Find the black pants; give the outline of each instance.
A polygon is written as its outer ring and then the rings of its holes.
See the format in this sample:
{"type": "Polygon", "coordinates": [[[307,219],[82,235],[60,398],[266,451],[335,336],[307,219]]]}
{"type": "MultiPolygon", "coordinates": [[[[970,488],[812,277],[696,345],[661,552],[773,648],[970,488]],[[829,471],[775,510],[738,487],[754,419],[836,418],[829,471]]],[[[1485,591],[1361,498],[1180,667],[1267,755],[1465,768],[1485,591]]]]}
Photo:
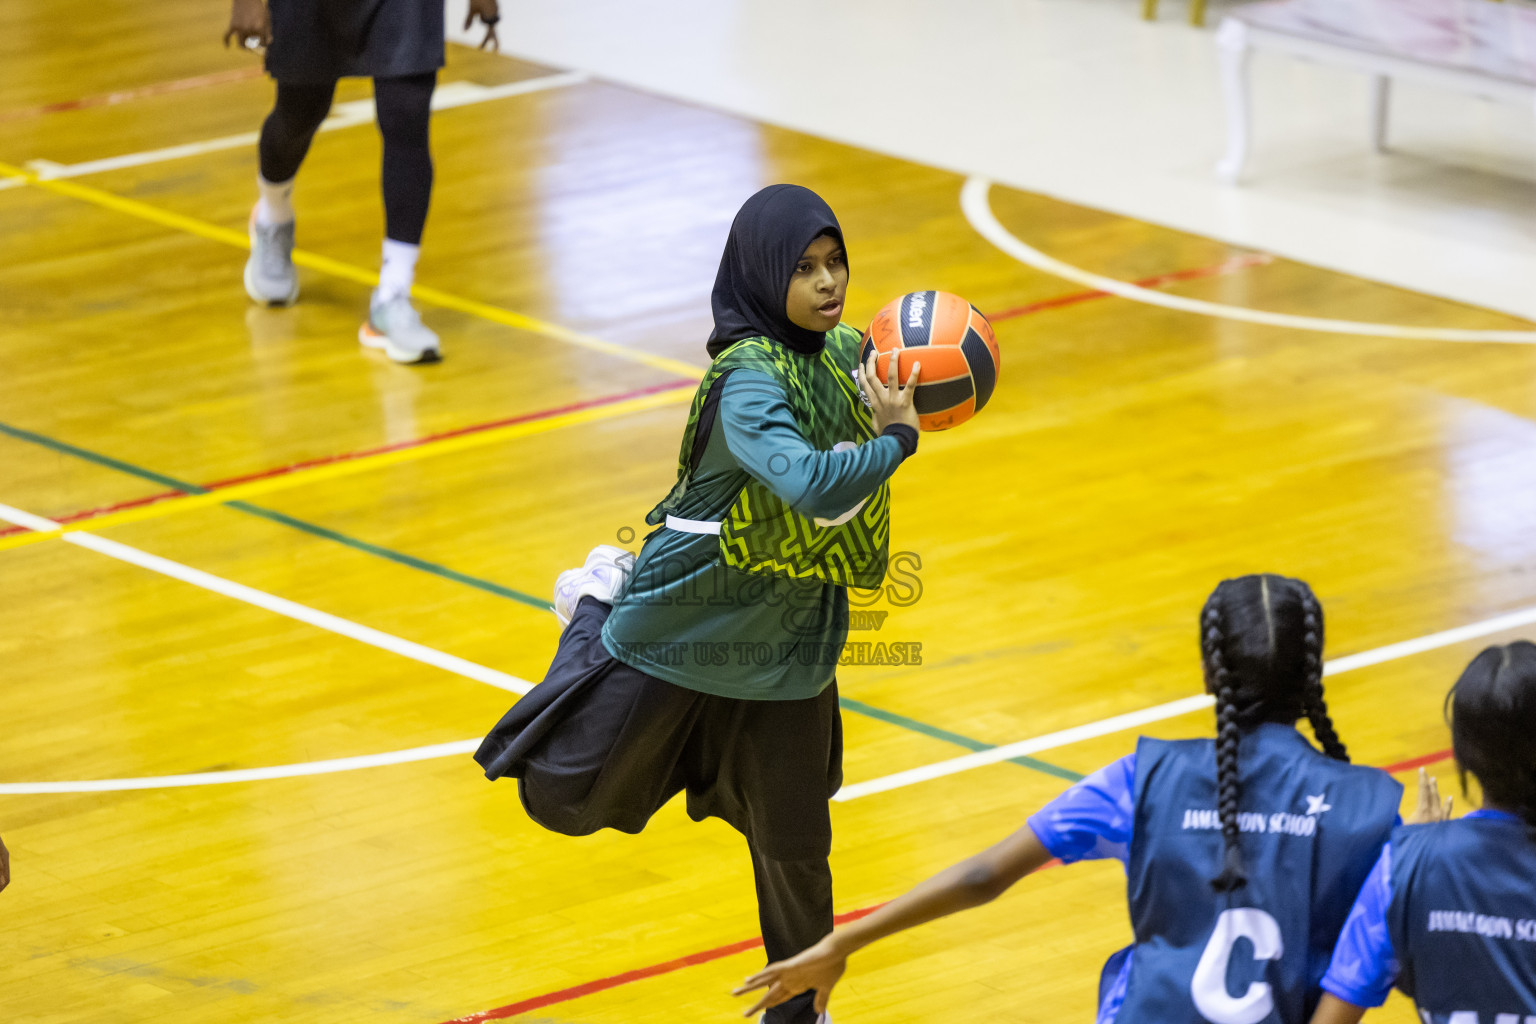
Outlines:
{"type": "MultiPolygon", "coordinates": [[[[386,238],[419,246],[428,210],[434,175],[429,146],[430,104],[436,81],[436,71],[404,77],[374,79],[374,91],[378,126],[384,142],[381,174],[386,220],[386,238]]],[[[286,182],[295,176],[319,127],[330,110],[336,85],[335,79],[317,85],[278,80],[275,106],[263,124],[258,145],[261,177],[270,182],[286,182]]]]}
{"type": "MultiPolygon", "coordinates": [[[[703,694],[651,677],[610,657],[599,639],[609,607],[588,597],[580,603],[545,680],[506,714],[474,755],[490,778],[517,777],[523,805],[535,822],[562,834],[585,835],[606,827],[637,834],[656,811],[678,792],[685,792],[690,818],[719,817],[746,836],[753,865],[760,921],[768,960],[785,959],[815,943],[833,928],[829,798],[841,783],[842,738],[835,683],[816,698],[788,701],[749,701],[703,694]]],[[[808,992],[769,1012],[771,1024],[808,1024],[816,1019],[808,992]]]]}

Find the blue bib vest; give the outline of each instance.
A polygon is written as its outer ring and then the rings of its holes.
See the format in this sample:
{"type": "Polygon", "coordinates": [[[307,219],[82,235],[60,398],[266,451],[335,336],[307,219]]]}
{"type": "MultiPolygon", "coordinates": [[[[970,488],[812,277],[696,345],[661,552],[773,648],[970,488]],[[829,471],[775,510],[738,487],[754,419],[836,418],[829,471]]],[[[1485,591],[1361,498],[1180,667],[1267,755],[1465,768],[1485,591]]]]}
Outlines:
{"type": "Polygon", "coordinates": [[[1440,823],[1399,828],[1392,836],[1391,887],[1394,895],[1387,911],[1388,930],[1400,967],[1397,987],[1414,999],[1426,1024],[1536,1024],[1536,845],[1525,822],[1500,818],[1466,818],[1440,823]]]}
{"type": "Polygon", "coordinates": [[[1209,883],[1220,871],[1224,850],[1218,813],[1214,740],[1161,741],[1143,738],[1138,745],[1135,818],[1127,870],[1129,907],[1135,936],[1125,997],[1116,1024],[1305,1024],[1320,997],[1319,984],[1355,896],[1389,836],[1398,810],[1402,786],[1379,770],[1336,762],[1317,751],[1291,726],[1264,723],[1242,737],[1239,747],[1241,845],[1247,869],[1248,884],[1230,893],[1216,893],[1209,883]]]}

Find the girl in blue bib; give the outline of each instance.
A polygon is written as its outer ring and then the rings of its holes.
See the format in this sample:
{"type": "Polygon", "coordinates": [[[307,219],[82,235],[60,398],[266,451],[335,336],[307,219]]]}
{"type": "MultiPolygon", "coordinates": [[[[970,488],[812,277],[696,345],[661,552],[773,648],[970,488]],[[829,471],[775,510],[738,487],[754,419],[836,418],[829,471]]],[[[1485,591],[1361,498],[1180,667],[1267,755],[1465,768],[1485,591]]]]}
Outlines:
{"type": "Polygon", "coordinates": [[[1322,685],[1323,618],[1317,599],[1303,582],[1269,574],[1223,581],[1210,596],[1200,618],[1205,687],[1216,697],[1217,737],[1171,742],[1142,738],[1134,752],[1075,784],[1005,840],[930,879],[860,921],[838,928],[811,949],[749,977],[737,993],[767,988],[754,1011],[815,988],[817,1009],[823,1008],[851,953],[883,936],[995,899],[1024,876],[1050,862],[1113,858],[1125,864],[1135,943],[1111,956],[1101,976],[1098,1024],[1293,1024],[1307,1019],[1320,997],[1319,983],[1353,895],[1369,873],[1397,818],[1402,788],[1383,771],[1351,765],[1326,710],[1322,685]],[[1315,749],[1293,726],[1306,716],[1322,750],[1315,749]]]}
{"type": "Polygon", "coordinates": [[[1483,792],[1483,806],[1459,819],[1405,826],[1395,831],[1355,901],[1322,984],[1326,992],[1311,1024],[1355,1024],[1369,1007],[1380,1006],[1394,986],[1415,1000],[1423,1024],[1536,1024],[1536,644],[1518,641],[1484,650],[1468,666],[1448,696],[1455,757],[1463,776],[1475,775],[1483,792]]]}

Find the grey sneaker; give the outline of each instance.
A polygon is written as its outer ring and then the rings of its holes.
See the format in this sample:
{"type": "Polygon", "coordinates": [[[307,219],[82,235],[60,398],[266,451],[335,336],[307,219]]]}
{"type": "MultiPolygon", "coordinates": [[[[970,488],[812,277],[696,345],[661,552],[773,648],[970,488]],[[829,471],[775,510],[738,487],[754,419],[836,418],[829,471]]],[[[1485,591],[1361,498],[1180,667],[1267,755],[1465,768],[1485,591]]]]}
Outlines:
{"type": "Polygon", "coordinates": [[[266,305],[286,306],[296,301],[299,293],[299,283],[292,257],[296,224],[291,221],[285,224],[259,225],[253,209],[249,224],[251,253],[244,270],[244,282],[247,293],[253,301],[266,305]]]}
{"type": "Polygon", "coordinates": [[[369,318],[359,328],[359,342],[366,347],[383,350],[393,361],[404,363],[426,363],[439,361],[441,357],[438,335],[423,324],[407,295],[397,296],[387,301],[380,301],[376,290],[371,297],[369,318]]]}

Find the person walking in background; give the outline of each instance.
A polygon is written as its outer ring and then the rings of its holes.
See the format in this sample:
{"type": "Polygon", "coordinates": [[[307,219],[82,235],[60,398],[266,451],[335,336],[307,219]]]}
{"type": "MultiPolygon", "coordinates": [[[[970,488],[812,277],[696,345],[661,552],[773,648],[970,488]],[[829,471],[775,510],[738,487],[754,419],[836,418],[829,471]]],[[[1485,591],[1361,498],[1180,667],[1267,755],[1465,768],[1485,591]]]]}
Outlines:
{"type": "MultiPolygon", "coordinates": [[[[404,364],[434,362],[441,358],[439,337],[424,324],[409,299],[433,184],[433,167],[429,147],[430,103],[445,53],[444,0],[233,0],[231,19],[223,41],[266,51],[265,67],[276,83],[275,106],[264,122],[259,139],[258,198],[249,221],[251,252],[244,271],[245,288],[253,301],[267,305],[289,305],[298,299],[299,283],[292,257],[296,220],[292,201],[293,183],[313,137],[330,110],[338,78],[364,75],[373,79],[378,128],[383,138],[382,185],[386,222],[380,278],[359,333],[360,343],[404,364]]],[[[498,0],[470,0],[466,31],[477,17],[488,30],[480,46],[497,49],[498,0]]]]}

